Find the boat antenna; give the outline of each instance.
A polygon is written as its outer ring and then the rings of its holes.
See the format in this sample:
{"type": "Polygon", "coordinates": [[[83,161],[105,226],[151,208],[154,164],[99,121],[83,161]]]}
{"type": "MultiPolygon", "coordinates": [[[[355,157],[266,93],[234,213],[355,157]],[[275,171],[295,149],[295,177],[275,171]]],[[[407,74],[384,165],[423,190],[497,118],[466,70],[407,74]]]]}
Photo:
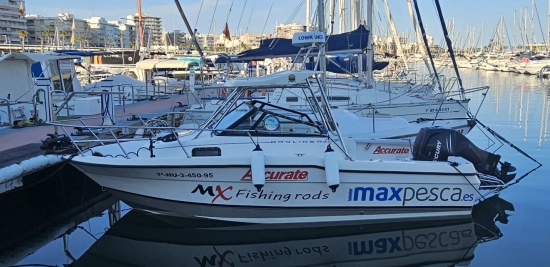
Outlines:
{"type": "Polygon", "coordinates": [[[435,0],[435,3],[438,14],[444,35],[445,40],[449,51],[450,56],[457,78],[461,95],[463,99],[465,98],[465,94],[462,82],[456,62],[452,45],[452,41],[449,36],[440,5],[439,0],[435,0]]]}

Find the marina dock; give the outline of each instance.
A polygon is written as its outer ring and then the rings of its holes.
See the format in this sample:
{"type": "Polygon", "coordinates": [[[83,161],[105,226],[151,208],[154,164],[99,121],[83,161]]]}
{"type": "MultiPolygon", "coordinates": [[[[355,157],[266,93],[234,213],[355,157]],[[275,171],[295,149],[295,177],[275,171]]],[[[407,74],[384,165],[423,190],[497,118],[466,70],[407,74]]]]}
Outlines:
{"type": "MultiPolygon", "coordinates": [[[[5,141],[0,143],[0,173],[3,168],[9,168],[22,162],[31,160],[44,155],[46,151],[40,148],[42,144],[41,140],[45,139],[47,135],[55,133],[55,128],[51,125],[43,125],[41,126],[32,126],[14,129],[6,128],[0,130],[0,138],[5,141]]],[[[153,101],[145,100],[128,105],[124,107],[120,106],[115,107],[116,114],[114,117],[120,119],[114,123],[117,125],[126,126],[133,124],[141,124],[141,121],[130,121],[127,119],[139,114],[143,118],[150,118],[170,111],[178,102],[184,105],[188,105],[188,97],[184,94],[180,95],[172,95],[168,98],[164,99],[157,99],[153,101]]],[[[24,186],[21,181],[22,176],[13,177],[9,177],[10,173],[5,171],[4,176],[0,176],[0,192],[5,192],[20,186],[24,186]]],[[[29,171],[24,171],[23,176],[57,164],[62,161],[50,159],[50,162],[43,164],[29,171]]],[[[101,125],[101,119],[97,115],[88,117],[82,115],[81,119],[89,125],[101,125]]],[[[75,124],[80,124],[79,120],[70,120],[66,123],[75,124]]],[[[51,155],[48,157],[55,157],[59,158],[60,156],[51,155]]],[[[57,134],[64,134],[62,131],[57,134]]]]}

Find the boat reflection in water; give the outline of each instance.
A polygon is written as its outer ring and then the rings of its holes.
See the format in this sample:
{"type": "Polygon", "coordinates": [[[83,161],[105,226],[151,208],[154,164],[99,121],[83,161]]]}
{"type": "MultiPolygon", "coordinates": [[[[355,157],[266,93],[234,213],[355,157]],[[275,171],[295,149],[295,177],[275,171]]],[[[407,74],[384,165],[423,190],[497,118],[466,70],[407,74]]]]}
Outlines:
{"type": "Polygon", "coordinates": [[[136,210],[130,212],[112,227],[81,257],[72,266],[267,266],[297,266],[314,265],[351,266],[398,266],[406,265],[423,266],[467,265],[474,257],[474,252],[478,243],[498,238],[502,235],[493,218],[497,218],[502,223],[507,223],[505,210],[514,210],[513,205],[497,196],[494,196],[474,206],[473,219],[408,223],[395,223],[315,227],[307,228],[278,227],[274,225],[257,225],[229,223],[156,215],[136,210]]]}

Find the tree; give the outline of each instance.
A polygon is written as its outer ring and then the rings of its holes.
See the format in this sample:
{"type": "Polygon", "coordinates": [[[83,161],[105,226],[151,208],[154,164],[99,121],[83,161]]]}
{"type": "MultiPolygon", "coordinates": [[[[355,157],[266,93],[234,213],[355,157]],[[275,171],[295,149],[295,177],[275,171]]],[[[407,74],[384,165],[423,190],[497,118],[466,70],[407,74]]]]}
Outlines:
{"type": "Polygon", "coordinates": [[[107,35],[103,35],[104,47],[107,48],[108,42],[108,36],[107,35]]]}
{"type": "Polygon", "coordinates": [[[134,49],[135,49],[136,43],[135,41],[131,41],[130,44],[131,48],[134,49]]]}
{"type": "Polygon", "coordinates": [[[123,49],[124,45],[123,46],[124,42],[124,36],[123,32],[120,32],[118,35],[118,36],[120,39],[120,47],[122,51],[121,52],[122,60],[123,64],[125,64],[124,51],[123,49]]]}
{"type": "Polygon", "coordinates": [[[47,28],[42,32],[42,35],[46,38],[47,42],[48,47],[50,44],[51,46],[51,29],[47,28]]]}
{"type": "Polygon", "coordinates": [[[22,50],[23,53],[25,50],[25,40],[28,35],[28,32],[25,30],[20,30],[19,29],[18,34],[21,40],[22,50]]]}
{"type": "Polygon", "coordinates": [[[123,46],[124,42],[124,33],[122,32],[121,31],[118,35],[118,36],[120,39],[120,48],[121,48],[125,47],[123,46]]]}
{"type": "Polygon", "coordinates": [[[79,46],[81,50],[82,48],[82,43],[86,41],[87,40],[85,36],[80,35],[81,36],[79,36],[76,38],[78,42],[79,40],[79,46]]]}
{"type": "Polygon", "coordinates": [[[44,39],[47,38],[44,33],[43,31],[38,38],[40,39],[40,45],[41,53],[45,52],[44,51],[44,39]]]}
{"type": "Polygon", "coordinates": [[[61,31],[60,33],[59,31],[59,36],[61,36],[62,42],[62,46],[64,49],[66,42],[66,37],[67,33],[65,31],[61,31]]]}

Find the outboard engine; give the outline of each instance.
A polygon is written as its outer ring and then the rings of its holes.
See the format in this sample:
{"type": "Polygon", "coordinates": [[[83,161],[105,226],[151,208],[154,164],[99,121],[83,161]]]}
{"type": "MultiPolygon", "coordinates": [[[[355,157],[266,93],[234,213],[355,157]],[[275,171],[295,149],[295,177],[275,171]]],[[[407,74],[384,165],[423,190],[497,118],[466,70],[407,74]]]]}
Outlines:
{"type": "Polygon", "coordinates": [[[500,171],[498,168],[501,156],[500,155],[491,153],[477,147],[468,139],[462,134],[452,129],[439,127],[425,127],[420,130],[414,142],[412,154],[413,160],[428,161],[447,161],[449,156],[459,156],[471,162],[479,173],[496,177],[503,182],[507,183],[513,179],[516,174],[508,174],[508,172],[513,172],[516,170],[509,162],[501,163],[500,171]]]}

